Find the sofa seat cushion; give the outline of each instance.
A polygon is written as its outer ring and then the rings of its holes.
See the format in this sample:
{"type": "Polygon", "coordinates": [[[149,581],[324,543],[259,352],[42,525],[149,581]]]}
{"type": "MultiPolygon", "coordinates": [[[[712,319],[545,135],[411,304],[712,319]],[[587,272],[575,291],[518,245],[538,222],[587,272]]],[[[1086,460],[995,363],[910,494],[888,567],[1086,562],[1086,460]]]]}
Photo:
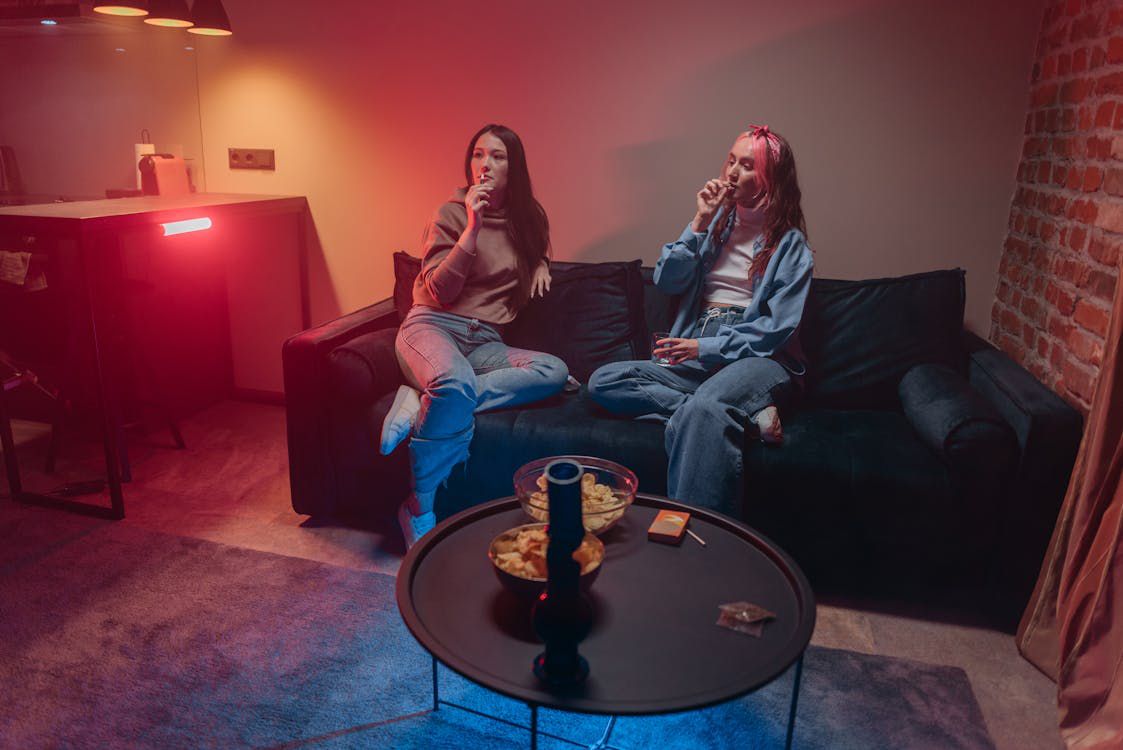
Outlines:
{"type": "MultiPolygon", "coordinates": [[[[513,436],[514,426],[525,406],[476,414],[475,428],[467,462],[454,468],[443,487],[438,489],[435,510],[440,520],[485,502],[513,495],[513,471],[524,464],[513,436]]],[[[405,445],[400,449],[405,452],[405,445]]]]}
{"type": "Polygon", "coordinates": [[[613,417],[597,406],[583,388],[579,393],[559,395],[535,404],[476,415],[476,428],[466,466],[454,470],[446,488],[437,493],[437,515],[442,518],[480,503],[513,494],[513,473],[525,462],[552,455],[591,455],[618,462],[635,472],[639,481],[639,492],[665,493],[666,461],[662,425],[613,417]]]}
{"type": "MultiPolygon", "coordinates": [[[[810,409],[792,414],[784,419],[785,443],[778,448],[748,441],[744,453],[746,482],[744,518],[786,549],[811,575],[836,574],[839,561],[857,564],[856,571],[885,569],[889,560],[913,560],[918,568],[943,569],[949,559],[983,554],[990,542],[987,509],[956,492],[940,459],[922,443],[902,413],[890,411],[810,409]],[[944,554],[954,544],[955,554],[944,554]]],[[[879,570],[878,575],[891,575],[893,570],[879,570]]]]}
{"type": "Polygon", "coordinates": [[[666,490],[666,474],[667,462],[664,444],[664,426],[660,423],[645,422],[609,414],[588,396],[586,387],[582,387],[581,392],[556,399],[556,406],[549,402],[525,408],[515,424],[514,435],[517,446],[533,446],[527,460],[552,455],[588,455],[614,461],[630,469],[637,475],[640,492],[664,494],[666,490]]]}

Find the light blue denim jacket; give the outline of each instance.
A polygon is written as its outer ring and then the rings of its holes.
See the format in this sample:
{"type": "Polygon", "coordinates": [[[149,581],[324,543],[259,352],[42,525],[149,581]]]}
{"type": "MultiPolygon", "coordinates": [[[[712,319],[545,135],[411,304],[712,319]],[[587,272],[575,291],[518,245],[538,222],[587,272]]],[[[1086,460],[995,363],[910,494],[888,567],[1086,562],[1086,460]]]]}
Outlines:
{"type": "MultiPolygon", "coordinates": [[[[752,299],[739,324],[719,327],[717,335],[699,338],[699,361],[708,371],[748,356],[770,357],[798,376],[806,372],[806,359],[799,341],[799,328],[813,272],[813,258],[802,231],[791,229],[785,233],[769,261],[762,277],[754,283],[752,299]]],[[[654,283],[662,292],[680,296],[670,336],[675,337],[690,337],[705,300],[701,299],[704,278],[716,261],[732,229],[732,221],[717,242],[710,231],[722,216],[723,207],[705,232],[695,233],[689,224],[677,241],[665,245],[654,270],[654,283]]],[[[758,236],[754,250],[760,251],[763,238],[758,236]]]]}

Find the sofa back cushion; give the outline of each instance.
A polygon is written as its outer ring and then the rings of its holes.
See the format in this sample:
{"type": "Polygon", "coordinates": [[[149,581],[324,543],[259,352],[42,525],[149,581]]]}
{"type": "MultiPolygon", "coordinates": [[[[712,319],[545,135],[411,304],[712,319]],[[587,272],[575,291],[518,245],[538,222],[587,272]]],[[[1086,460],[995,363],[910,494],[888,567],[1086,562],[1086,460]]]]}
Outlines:
{"type": "Polygon", "coordinates": [[[646,331],[643,316],[643,285],[639,260],[628,262],[582,263],[555,262],[551,264],[551,289],[545,298],[531,300],[505,332],[505,341],[512,346],[551,353],[565,361],[574,377],[584,383],[597,367],[610,362],[646,357],[646,331]]]}
{"type": "Polygon", "coordinates": [[[885,279],[855,280],[813,279],[801,326],[802,343],[810,363],[805,384],[808,403],[833,408],[894,408],[899,404],[897,388],[902,376],[915,365],[926,363],[945,364],[961,372],[964,366],[959,355],[965,300],[965,272],[958,268],[885,279]]]}
{"type": "Polygon", "coordinates": [[[645,265],[641,270],[644,282],[644,317],[649,334],[664,331],[670,331],[673,325],[680,295],[670,295],[658,289],[654,284],[653,278],[654,268],[645,265]]]}
{"type": "Polygon", "coordinates": [[[421,259],[403,251],[398,251],[393,254],[393,263],[394,281],[393,298],[395,307],[398,313],[399,321],[403,321],[413,302],[413,290],[415,281],[420,272],[422,265],[421,259]]]}
{"type": "MultiPolygon", "coordinates": [[[[644,321],[644,292],[639,260],[627,262],[588,263],[551,262],[551,290],[544,298],[531,300],[504,332],[504,342],[515,347],[551,353],[565,361],[574,377],[584,383],[597,367],[612,361],[647,358],[647,328],[644,321]]],[[[404,252],[394,254],[395,287],[394,297],[400,318],[404,318],[412,302],[412,287],[421,267],[420,260],[404,252]]]]}

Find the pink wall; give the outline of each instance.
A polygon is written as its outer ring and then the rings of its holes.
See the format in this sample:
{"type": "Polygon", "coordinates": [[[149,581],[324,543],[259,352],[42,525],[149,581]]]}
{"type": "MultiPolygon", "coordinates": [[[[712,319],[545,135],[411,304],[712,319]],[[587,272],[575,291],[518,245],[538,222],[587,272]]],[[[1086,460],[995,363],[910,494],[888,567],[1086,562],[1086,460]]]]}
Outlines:
{"type": "Polygon", "coordinates": [[[322,245],[325,273],[315,281],[314,318],[323,319],[390,294],[390,252],[414,248],[428,215],[459,181],[465,140],[482,122],[499,121],[516,128],[526,142],[536,188],[552,219],[555,256],[564,259],[656,259],[660,245],[679,232],[691,214],[693,192],[717,168],[734,134],[749,122],[767,122],[790,138],[797,153],[818,274],[843,278],[891,275],[961,265],[969,270],[968,322],[986,331],[997,263],[1018,159],[1024,104],[1042,2],[862,2],[747,3],[743,2],[541,3],[501,0],[482,7],[447,0],[391,5],[350,0],[325,5],[282,0],[264,7],[249,0],[226,2],[237,33],[231,40],[213,40],[200,50],[201,105],[210,190],[307,193],[322,245]],[[228,145],[277,147],[277,173],[232,173],[222,165],[228,145]]]}
{"type": "MultiPolygon", "coordinates": [[[[415,248],[429,213],[459,184],[466,137],[488,120],[516,128],[526,144],[535,187],[552,220],[555,258],[585,260],[656,259],[661,244],[676,235],[692,213],[693,192],[715,173],[734,135],[750,122],[769,124],[790,138],[797,156],[818,275],[859,279],[959,266],[968,269],[968,323],[986,332],[1021,144],[1025,99],[1044,0],[849,1],[749,2],[527,3],[523,0],[496,0],[482,6],[448,0],[402,3],[224,0],[236,33],[232,38],[196,40],[204,185],[209,191],[308,195],[317,238],[312,270],[313,318],[319,322],[391,294],[391,252],[415,248]],[[227,146],[276,148],[276,172],[233,172],[225,164],[227,146]]],[[[279,390],[279,360],[261,361],[246,361],[242,386],[279,390]]],[[[275,261],[245,269],[287,291],[291,250],[278,246],[275,261]]],[[[291,332],[291,315],[281,315],[264,340],[270,350],[291,332]]]]}

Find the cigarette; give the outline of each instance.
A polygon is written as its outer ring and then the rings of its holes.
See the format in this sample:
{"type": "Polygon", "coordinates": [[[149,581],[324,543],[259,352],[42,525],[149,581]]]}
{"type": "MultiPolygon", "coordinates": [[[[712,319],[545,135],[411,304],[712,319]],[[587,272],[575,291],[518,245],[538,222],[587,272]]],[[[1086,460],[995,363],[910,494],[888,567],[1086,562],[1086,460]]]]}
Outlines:
{"type": "Polygon", "coordinates": [[[688,528],[687,527],[686,533],[696,540],[700,545],[704,547],[706,546],[706,542],[700,537],[695,533],[688,528]]]}

